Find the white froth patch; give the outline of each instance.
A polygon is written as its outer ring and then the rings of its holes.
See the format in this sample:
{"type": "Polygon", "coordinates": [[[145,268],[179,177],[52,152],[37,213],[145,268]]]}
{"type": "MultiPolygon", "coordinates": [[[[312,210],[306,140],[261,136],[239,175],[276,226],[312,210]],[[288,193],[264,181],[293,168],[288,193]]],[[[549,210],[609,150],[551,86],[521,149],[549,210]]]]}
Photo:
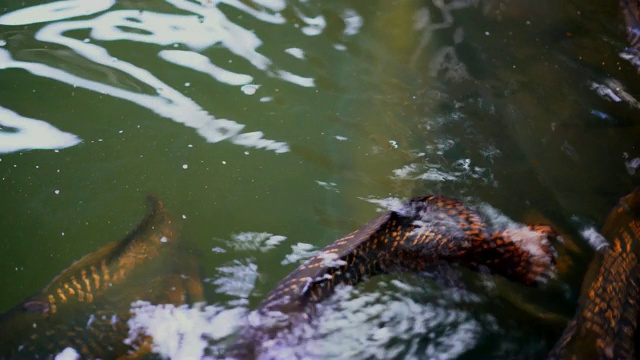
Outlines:
{"type": "Polygon", "coordinates": [[[550,263],[551,259],[542,249],[541,245],[549,243],[545,236],[535,231],[522,228],[518,230],[514,233],[510,233],[511,239],[515,241],[520,242],[521,248],[525,250],[531,254],[538,259],[546,263],[550,263]]]}
{"type": "Polygon", "coordinates": [[[63,351],[56,355],[54,359],[57,360],[76,360],[81,359],[81,357],[72,347],[68,347],[63,350],[63,351]]]}
{"type": "Polygon", "coordinates": [[[227,245],[237,250],[258,250],[264,252],[271,250],[276,247],[281,243],[286,240],[286,237],[281,235],[275,235],[271,233],[263,232],[243,232],[231,235],[231,240],[227,242],[227,245]]]}
{"type": "Polygon", "coordinates": [[[232,265],[226,266],[221,266],[217,268],[220,277],[213,279],[206,279],[205,281],[210,282],[217,286],[216,292],[225,294],[245,299],[250,295],[254,288],[258,277],[258,269],[257,265],[247,260],[246,264],[238,260],[234,260],[232,265]]]}
{"type": "Polygon", "coordinates": [[[338,254],[334,253],[320,252],[319,256],[323,261],[323,266],[328,267],[339,267],[347,264],[347,262],[339,258],[338,254]]]}
{"type": "Polygon", "coordinates": [[[515,230],[520,229],[524,226],[519,223],[514,221],[507,216],[499,210],[492,206],[485,203],[478,206],[476,210],[488,224],[492,228],[498,230],[515,230]]]}
{"type": "Polygon", "coordinates": [[[629,174],[632,175],[634,175],[637,170],[640,166],[640,157],[637,157],[625,162],[625,165],[629,174]]]}
{"type": "Polygon", "coordinates": [[[483,204],[477,207],[477,211],[488,224],[490,229],[497,231],[508,231],[508,236],[515,242],[519,242],[520,248],[530,253],[533,257],[535,261],[532,265],[538,267],[541,276],[536,277],[536,281],[543,282],[547,280],[545,277],[553,277],[555,268],[552,264],[552,259],[547,252],[543,251],[543,246],[549,245],[549,241],[546,236],[535,231],[527,229],[525,225],[514,221],[497,209],[488,204],[483,204]]]}
{"type": "Polygon", "coordinates": [[[395,197],[381,198],[375,198],[371,197],[367,198],[363,198],[359,198],[359,199],[378,205],[382,210],[393,211],[397,212],[402,213],[406,212],[406,200],[395,197]]]}
{"type": "MultiPolygon", "coordinates": [[[[380,292],[372,293],[362,292],[349,286],[339,286],[329,304],[321,304],[321,314],[313,324],[302,323],[294,327],[291,334],[275,340],[263,348],[260,359],[288,359],[292,358],[307,359],[390,359],[399,358],[416,359],[420,358],[439,359],[454,359],[475,346],[484,330],[483,326],[470,311],[461,310],[457,300],[453,299],[450,295],[461,290],[450,289],[436,295],[431,288],[423,293],[428,297],[433,297],[433,301],[422,299],[413,299],[391,285],[380,292]],[[429,339],[425,350],[425,341],[429,339]]],[[[489,321],[489,328],[493,318],[485,316],[489,321]]],[[[467,298],[458,293],[457,298],[467,298]]],[[[412,288],[408,284],[405,288],[412,288]]]]}
{"type": "Polygon", "coordinates": [[[439,182],[450,181],[458,181],[458,174],[451,172],[451,173],[441,170],[438,165],[428,165],[430,166],[426,171],[418,164],[410,164],[398,169],[393,170],[394,178],[402,180],[423,180],[439,182]]]}
{"type": "Polygon", "coordinates": [[[358,34],[364,23],[364,19],[353,9],[346,9],[341,16],[346,25],[343,33],[348,36],[352,36],[358,34]]]}
{"type": "Polygon", "coordinates": [[[239,326],[246,312],[244,308],[225,309],[220,306],[197,304],[192,307],[185,305],[176,307],[172,305],[153,305],[147,302],[137,301],[131,307],[132,316],[128,322],[129,328],[129,338],[124,342],[131,344],[143,336],[149,336],[153,337],[152,351],[166,358],[173,359],[200,359],[204,357],[208,344],[208,339],[215,340],[224,338],[234,333],[239,326]]]}
{"type": "Polygon", "coordinates": [[[291,254],[287,254],[285,258],[281,263],[282,265],[286,265],[299,262],[302,260],[308,259],[317,254],[316,246],[310,244],[304,243],[298,243],[291,246],[292,252],[291,254]]]}
{"type": "Polygon", "coordinates": [[[327,190],[333,191],[337,193],[339,193],[340,192],[335,182],[326,182],[318,180],[316,180],[316,183],[322,187],[327,190]]]}
{"type": "Polygon", "coordinates": [[[590,245],[594,250],[599,251],[609,246],[609,244],[605,238],[593,227],[589,227],[581,231],[581,235],[587,240],[590,245]]]}

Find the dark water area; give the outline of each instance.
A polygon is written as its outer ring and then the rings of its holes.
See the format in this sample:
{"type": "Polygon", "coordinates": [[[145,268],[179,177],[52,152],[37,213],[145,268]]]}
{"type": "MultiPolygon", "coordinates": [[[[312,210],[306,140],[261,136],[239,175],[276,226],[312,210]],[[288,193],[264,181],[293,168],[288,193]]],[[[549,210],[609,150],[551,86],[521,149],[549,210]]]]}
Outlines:
{"type": "Polygon", "coordinates": [[[575,310],[580,285],[593,252],[588,229],[598,230],[615,201],[640,183],[640,74],[620,53],[627,47],[624,19],[616,1],[418,0],[337,1],[221,0],[4,2],[0,1],[0,163],[0,311],[9,309],[40,290],[76,259],[126,235],[144,215],[146,194],[158,195],[175,220],[183,247],[197,259],[203,283],[205,304],[173,309],[136,304],[133,326],[147,329],[161,354],[175,358],[199,358],[204,351],[213,359],[222,354],[245,319],[275,284],[316,251],[364,224],[395,204],[416,195],[440,194],[462,200],[492,224],[550,222],[566,239],[558,248],[557,277],[541,288],[527,288],[496,277],[455,268],[435,276],[388,275],[337,292],[314,325],[299,330],[301,339],[275,351],[275,356],[330,359],[443,359],[544,358],[575,310]]]}

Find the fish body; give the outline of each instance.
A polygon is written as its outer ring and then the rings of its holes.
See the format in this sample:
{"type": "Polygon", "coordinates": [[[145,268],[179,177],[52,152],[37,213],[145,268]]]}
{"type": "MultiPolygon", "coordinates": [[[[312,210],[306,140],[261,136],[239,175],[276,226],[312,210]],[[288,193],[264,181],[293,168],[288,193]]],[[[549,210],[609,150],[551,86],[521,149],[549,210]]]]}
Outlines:
{"type": "Polygon", "coordinates": [[[606,219],[601,232],[610,244],[595,255],[582,284],[578,307],[574,317],[569,323],[560,339],[550,354],[548,359],[635,359],[635,341],[640,305],[638,305],[640,284],[640,268],[638,262],[640,255],[640,186],[631,193],[621,198],[618,203],[610,212],[606,219]]]}
{"type": "Polygon", "coordinates": [[[123,240],[109,244],[77,261],[50,282],[42,291],[0,316],[0,359],[50,359],[67,347],[72,347],[84,358],[115,358],[136,352],[136,347],[144,344],[125,344],[124,340],[129,336],[127,323],[131,303],[140,300],[162,303],[183,304],[187,299],[187,287],[184,280],[197,282],[197,275],[192,271],[182,278],[181,259],[175,255],[177,237],[175,225],[161,202],[154,197],[149,197],[151,211],[135,229],[123,240]]]}

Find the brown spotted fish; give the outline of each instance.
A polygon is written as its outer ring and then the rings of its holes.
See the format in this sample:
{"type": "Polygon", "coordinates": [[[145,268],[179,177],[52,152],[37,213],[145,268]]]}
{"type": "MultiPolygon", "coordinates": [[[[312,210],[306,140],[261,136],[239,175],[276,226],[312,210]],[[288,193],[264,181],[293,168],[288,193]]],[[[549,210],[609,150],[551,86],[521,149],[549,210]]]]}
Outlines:
{"type": "Polygon", "coordinates": [[[549,227],[539,225],[490,234],[485,224],[477,214],[455,200],[440,196],[413,198],[401,209],[385,213],[362,228],[337,240],[304,263],[285,278],[269,293],[259,306],[257,312],[265,321],[252,324],[239,335],[227,356],[239,359],[253,359],[260,351],[260,346],[294,323],[311,319],[315,312],[315,305],[332,294],[336,286],[343,284],[354,285],[367,277],[382,273],[427,271],[441,264],[457,263],[475,270],[483,268],[524,284],[534,285],[545,281],[554,269],[555,253],[549,241],[556,235],[549,227]]]}
{"type": "Polygon", "coordinates": [[[128,336],[127,321],[130,317],[130,306],[133,301],[141,300],[157,303],[183,304],[188,301],[201,301],[202,291],[195,262],[188,262],[185,256],[176,251],[177,236],[174,224],[162,203],[154,197],[149,197],[151,211],[137,227],[123,240],[109,244],[77,261],[59,275],[38,294],[0,316],[0,359],[53,359],[55,355],[70,346],[85,359],[135,358],[139,354],[149,351],[148,339],[139,339],[128,345],[123,342],[128,336]]]}
{"type": "Polygon", "coordinates": [[[591,264],[583,282],[577,311],[550,355],[548,359],[635,359],[635,339],[640,308],[639,304],[640,268],[638,264],[640,253],[640,186],[630,194],[621,198],[616,206],[610,211],[602,230],[602,235],[609,241],[609,246],[597,254],[591,264]]]}

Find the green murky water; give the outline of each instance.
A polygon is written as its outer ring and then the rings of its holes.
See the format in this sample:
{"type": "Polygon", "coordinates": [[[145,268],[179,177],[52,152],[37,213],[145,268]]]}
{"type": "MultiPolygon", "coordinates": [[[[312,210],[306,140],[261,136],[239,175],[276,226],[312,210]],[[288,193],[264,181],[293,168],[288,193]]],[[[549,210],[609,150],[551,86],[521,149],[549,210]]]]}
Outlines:
{"type": "MultiPolygon", "coordinates": [[[[42,288],[71,262],[109,242],[122,238],[143,216],[145,194],[157,194],[180,224],[183,242],[200,258],[206,301],[220,311],[252,307],[309,252],[366,223],[391,202],[417,195],[437,193],[461,199],[493,216],[493,221],[547,219],[567,234],[569,251],[562,252],[559,278],[544,289],[530,290],[477,274],[456,273],[452,284],[408,276],[378,278],[342,296],[298,350],[314,358],[420,358],[541,357],[552,345],[564,324],[543,320],[531,313],[543,309],[565,318],[573,314],[575,297],[592,250],[579,232],[591,226],[598,227],[614,200],[640,183],[640,127],[637,96],[640,87],[635,69],[618,55],[626,47],[623,20],[615,1],[432,1],[405,0],[347,1],[186,1],[79,1],[33,2],[0,1],[0,250],[0,309],[8,309],[42,288]]],[[[226,339],[216,339],[210,346],[224,348],[226,339]]]]}

